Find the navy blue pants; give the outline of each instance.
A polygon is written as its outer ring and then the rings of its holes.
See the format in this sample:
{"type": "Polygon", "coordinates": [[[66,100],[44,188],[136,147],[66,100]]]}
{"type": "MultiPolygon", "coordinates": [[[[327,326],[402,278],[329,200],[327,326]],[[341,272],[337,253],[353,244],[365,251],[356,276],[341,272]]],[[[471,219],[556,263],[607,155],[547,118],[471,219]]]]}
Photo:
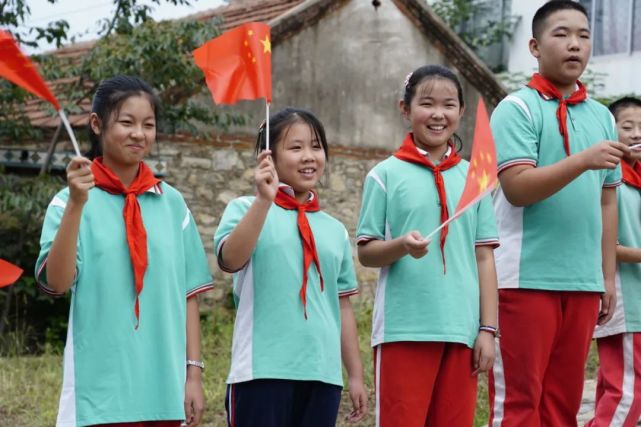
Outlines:
{"type": "Polygon", "coordinates": [[[316,381],[305,381],[262,379],[228,385],[225,406],[227,411],[229,427],[335,427],[341,396],[341,387],[316,381]]]}

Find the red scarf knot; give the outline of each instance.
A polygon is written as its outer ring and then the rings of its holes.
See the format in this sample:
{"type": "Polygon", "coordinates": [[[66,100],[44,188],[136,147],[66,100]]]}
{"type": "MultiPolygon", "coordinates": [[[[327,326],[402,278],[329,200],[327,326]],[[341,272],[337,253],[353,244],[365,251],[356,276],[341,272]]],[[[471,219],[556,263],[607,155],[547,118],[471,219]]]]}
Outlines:
{"type": "Polygon", "coordinates": [[[564,148],[567,156],[570,156],[569,135],[567,125],[567,117],[568,105],[575,105],[587,100],[587,91],[584,85],[579,81],[577,81],[578,89],[566,98],[563,95],[550,81],[538,73],[534,73],[530,81],[527,86],[535,90],[540,94],[552,99],[558,100],[559,104],[556,114],[559,125],[559,130],[563,138],[564,148]]]}
{"type": "Polygon", "coordinates": [[[307,314],[306,307],[307,301],[306,297],[308,276],[308,270],[312,262],[314,263],[318,272],[320,280],[321,292],[324,292],[324,283],[320,267],[320,263],[315,243],[314,236],[305,212],[316,212],[320,210],[320,207],[317,194],[313,190],[311,199],[303,203],[298,202],[294,197],[287,193],[282,186],[277,193],[275,200],[276,205],[284,209],[291,210],[297,210],[297,223],[303,249],[303,279],[301,288],[299,293],[303,306],[305,319],[307,319],[307,314]]]}
{"type": "Polygon", "coordinates": [[[627,184],[641,191],[641,164],[639,161],[635,161],[631,166],[626,160],[621,161],[622,171],[622,181],[627,184]]]}
{"type": "Polygon", "coordinates": [[[144,162],[140,163],[137,176],[127,189],[113,171],[104,165],[102,156],[93,161],[91,168],[94,178],[97,187],[111,194],[117,195],[121,194],[125,196],[125,202],[123,212],[127,242],[134,275],[135,294],[136,292],[134,311],[136,318],[136,329],[138,328],[140,319],[139,296],[143,288],[143,279],[148,265],[147,250],[147,237],[137,196],[158,185],[161,181],[155,178],[150,168],[144,162]]]}
{"type": "MultiPolygon", "coordinates": [[[[419,152],[414,142],[412,133],[410,131],[406,136],[401,146],[393,155],[401,160],[424,166],[432,171],[439,199],[440,207],[440,219],[441,223],[445,222],[449,217],[445,185],[442,172],[455,166],[461,161],[461,157],[456,151],[452,143],[448,142],[450,149],[450,155],[443,161],[436,165],[425,156],[419,152]]],[[[440,247],[442,255],[444,273],[446,273],[446,265],[444,248],[448,232],[449,226],[444,226],[440,233],[440,247]]]]}

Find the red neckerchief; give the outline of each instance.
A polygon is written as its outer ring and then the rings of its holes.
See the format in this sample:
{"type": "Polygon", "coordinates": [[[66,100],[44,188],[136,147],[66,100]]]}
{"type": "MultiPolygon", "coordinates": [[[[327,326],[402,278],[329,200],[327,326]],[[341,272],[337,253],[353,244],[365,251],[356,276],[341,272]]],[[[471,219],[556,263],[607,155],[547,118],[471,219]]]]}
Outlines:
{"type": "Polygon", "coordinates": [[[559,105],[557,109],[557,118],[559,125],[559,129],[563,139],[564,148],[567,155],[570,156],[569,136],[567,126],[567,111],[568,105],[574,105],[582,102],[587,99],[587,91],[584,85],[579,81],[577,81],[578,89],[567,98],[564,98],[563,94],[548,80],[544,77],[535,72],[527,86],[536,90],[540,94],[558,101],[559,105]]]}
{"type": "Polygon", "coordinates": [[[639,161],[635,161],[632,166],[626,161],[621,161],[622,171],[622,181],[627,184],[641,190],[641,164],[639,161]]]}
{"type": "Polygon", "coordinates": [[[139,168],[137,176],[127,189],[121,181],[108,167],[104,165],[102,157],[98,157],[92,163],[91,170],[94,176],[95,185],[108,193],[117,195],[121,194],[125,195],[125,203],[123,211],[127,242],[134,274],[134,280],[136,297],[134,310],[137,322],[136,329],[138,328],[140,316],[139,303],[139,296],[143,288],[143,279],[148,264],[147,253],[147,237],[137,197],[158,184],[160,180],[156,179],[151,170],[145,163],[141,162],[139,168]]]}
{"type": "MultiPolygon", "coordinates": [[[[424,166],[432,171],[439,198],[439,202],[441,207],[440,219],[441,223],[445,222],[449,217],[445,187],[442,172],[457,165],[461,161],[461,157],[456,151],[450,142],[451,154],[443,161],[436,166],[425,156],[419,152],[414,142],[412,133],[410,131],[406,136],[401,146],[393,155],[401,160],[417,164],[424,166]]],[[[446,268],[444,248],[449,226],[445,226],[441,231],[440,236],[440,247],[442,254],[443,264],[445,273],[446,268]]]]}
{"type": "Polygon", "coordinates": [[[320,210],[320,207],[317,194],[313,192],[313,197],[305,203],[300,203],[281,187],[278,191],[275,200],[276,205],[288,210],[297,210],[298,214],[297,223],[303,249],[303,282],[299,294],[303,304],[305,320],[307,319],[306,304],[306,295],[308,276],[308,270],[312,261],[313,261],[317,269],[320,278],[321,292],[324,292],[324,283],[320,268],[320,264],[316,248],[314,237],[305,212],[316,212],[320,210]]]}

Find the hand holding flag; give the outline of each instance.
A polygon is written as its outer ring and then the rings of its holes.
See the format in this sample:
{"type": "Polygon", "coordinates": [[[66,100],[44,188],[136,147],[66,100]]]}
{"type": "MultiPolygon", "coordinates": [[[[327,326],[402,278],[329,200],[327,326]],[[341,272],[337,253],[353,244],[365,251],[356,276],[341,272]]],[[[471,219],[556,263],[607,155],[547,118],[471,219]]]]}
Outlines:
{"type": "Polygon", "coordinates": [[[443,223],[436,229],[425,237],[429,239],[441,229],[449,223],[459,217],[462,213],[475,204],[486,195],[492,191],[498,182],[496,153],[487,113],[483,100],[479,99],[477,110],[475,129],[470,164],[467,175],[465,186],[462,194],[453,216],[443,223]]]}

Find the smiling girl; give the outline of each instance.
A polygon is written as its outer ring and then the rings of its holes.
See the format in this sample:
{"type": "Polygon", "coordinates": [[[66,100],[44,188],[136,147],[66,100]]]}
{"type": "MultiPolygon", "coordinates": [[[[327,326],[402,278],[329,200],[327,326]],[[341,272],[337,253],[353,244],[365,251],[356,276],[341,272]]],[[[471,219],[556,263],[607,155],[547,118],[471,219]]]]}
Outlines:
{"type": "Polygon", "coordinates": [[[489,196],[441,231],[438,245],[428,252],[428,241],[422,237],[442,223],[456,207],[463,191],[469,164],[458,155],[453,139],[464,111],[463,93],[459,80],[450,70],[440,66],[422,66],[408,76],[400,106],[401,112],[412,128],[394,155],[373,168],[366,177],[357,237],[359,259],[364,266],[381,268],[375,301],[372,340],[375,353],[377,426],[432,427],[470,427],[473,423],[476,400],[476,373],[488,371],[494,361],[494,336],[497,331],[497,289],[493,250],[498,244],[494,214],[489,196]]]}
{"type": "Polygon", "coordinates": [[[52,295],[61,295],[71,289],[72,297],[64,359],[64,375],[57,423],[59,427],[106,425],[124,427],[179,427],[184,419],[189,427],[198,425],[205,407],[201,378],[199,310],[196,295],[212,288],[212,280],[203,246],[192,216],[179,192],[167,184],[156,179],[143,160],[155,142],[158,110],[158,100],[147,83],[136,77],[118,76],[101,82],[94,96],[89,124],[92,141],[104,155],[92,161],[82,157],[73,158],[67,168],[67,187],[54,197],[47,210],[41,238],[41,250],[36,266],[36,277],[42,290],[52,295]]]}
{"type": "Polygon", "coordinates": [[[342,387],[341,356],[349,377],[349,392],[354,409],[349,418],[355,423],[367,413],[367,402],[357,338],[356,325],[349,297],[357,292],[350,241],[344,225],[321,210],[318,194],[314,190],[324,172],[328,155],[328,147],[323,126],[312,113],[302,109],[286,108],[270,117],[269,140],[273,142],[273,151],[265,150],[266,131],[264,125],[260,126],[256,149],[258,154],[255,178],[257,193],[255,197],[243,197],[230,201],[215,235],[215,245],[219,266],[225,271],[234,273],[234,295],[237,311],[233,337],[231,369],[229,374],[226,405],[229,426],[237,427],[335,427],[342,387]]]}

